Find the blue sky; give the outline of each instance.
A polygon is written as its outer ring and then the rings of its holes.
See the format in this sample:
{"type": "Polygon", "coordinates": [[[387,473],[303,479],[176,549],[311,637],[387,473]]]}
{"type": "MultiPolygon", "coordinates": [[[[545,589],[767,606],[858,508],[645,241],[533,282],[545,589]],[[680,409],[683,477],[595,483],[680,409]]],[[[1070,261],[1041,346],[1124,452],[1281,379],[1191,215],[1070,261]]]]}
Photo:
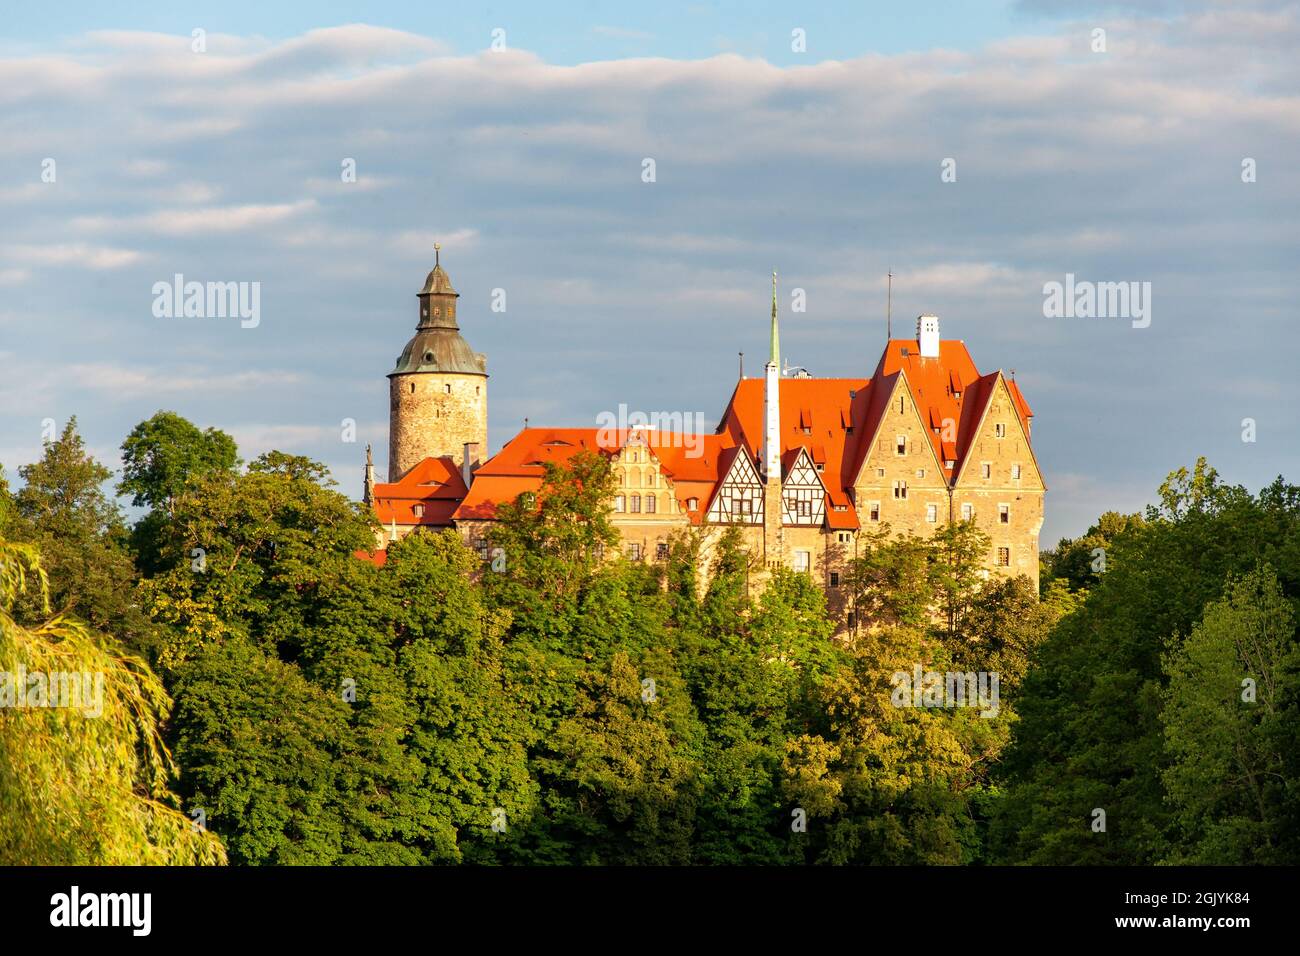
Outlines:
{"type": "Polygon", "coordinates": [[[1048,8],[986,0],[937,0],[912,7],[895,3],[670,2],[649,4],[621,2],[553,3],[520,2],[468,3],[344,3],[331,1],[307,3],[271,3],[243,0],[203,3],[80,2],[54,5],[26,4],[6,12],[5,37],[41,46],[93,30],[130,30],[187,35],[196,25],[215,32],[286,40],[316,28],[358,22],[441,38],[456,53],[471,53],[489,46],[492,29],[505,28],[509,44],[535,52],[549,63],[564,65],[637,56],[695,59],[730,51],[784,65],[801,62],[790,48],[790,28],[803,27],[810,38],[807,59],[849,59],[864,52],[894,53],[939,48],[968,49],[1055,14],[1048,8]]]}
{"type": "Polygon", "coordinates": [[[756,362],[765,347],[770,271],[782,272],[784,355],[820,376],[869,376],[882,348],[886,270],[893,268],[895,329],[910,328],[921,311],[939,314],[944,337],[965,339],[980,370],[1013,369],[1035,412],[1035,448],[1049,485],[1044,543],[1081,532],[1103,510],[1141,508],[1168,472],[1206,454],[1226,479],[1253,487],[1300,474],[1300,421],[1294,413],[1300,224],[1300,17],[1294,3],[1107,4],[1029,0],[1011,4],[847,5],[715,4],[531,6],[275,4],[25,6],[9,12],[0,58],[0,455],[8,473],[39,456],[42,422],[76,416],[93,450],[112,465],[128,429],[161,407],[233,433],[247,459],[273,447],[325,460],[346,492],[358,494],[365,443],[386,458],[386,374],[413,329],[417,291],[440,240],[468,341],[489,356],[493,451],[523,424],[592,425],[606,409],[701,413],[715,424],[734,383],[737,350],[756,362]],[[223,319],[156,319],[151,288],[179,272],[196,281],[260,282],[263,318],[256,329],[223,319]],[[1043,316],[1043,285],[1069,274],[1095,282],[1151,282],[1152,323],[1043,316]],[[791,313],[786,294],[805,289],[808,312],[791,313]],[[789,49],[793,28],[807,30],[808,53],[789,49]],[[487,50],[494,27],[506,30],[506,50],[487,50]],[[357,442],[341,441],[342,419],[356,419],[357,442]],[[493,289],[506,290],[506,312],[489,309],[493,289]],[[1256,420],[1257,441],[1242,442],[1242,419],[1256,420]],[[208,31],[202,54],[190,48],[195,26],[208,31]],[[656,160],[656,182],[641,181],[644,159],[656,160]],[[346,159],[356,160],[357,182],[341,182],[346,159]],[[940,179],[945,158],[956,161],[956,181],[940,179]],[[1106,29],[1106,51],[1091,49],[1095,29],[1106,29]],[[1255,161],[1256,181],[1241,181],[1245,158],[1255,161]]]}

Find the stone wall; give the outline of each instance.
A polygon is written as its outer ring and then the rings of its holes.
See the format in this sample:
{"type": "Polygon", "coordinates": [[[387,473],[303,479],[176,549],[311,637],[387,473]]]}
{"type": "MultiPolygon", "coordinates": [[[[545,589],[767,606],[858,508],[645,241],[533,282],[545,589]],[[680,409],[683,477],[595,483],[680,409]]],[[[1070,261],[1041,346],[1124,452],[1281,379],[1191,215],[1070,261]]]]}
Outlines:
{"type": "Polygon", "coordinates": [[[1039,579],[1039,537],[1044,515],[1044,484],[1035,462],[1005,381],[999,380],[982,425],[973,442],[953,493],[954,520],[962,520],[962,504],[971,504],[976,525],[992,539],[986,565],[992,573],[1006,576],[1027,575],[1037,587],[1039,579]],[[1009,566],[998,565],[998,548],[1009,548],[1009,566]],[[1002,522],[999,508],[1004,505],[1008,508],[1008,521],[1002,522]],[[1020,466],[1020,479],[1013,478],[1015,464],[1020,466]],[[987,463],[990,477],[983,477],[983,466],[987,463]],[[998,436],[998,425],[1003,426],[1003,436],[998,436]]]}
{"type": "Polygon", "coordinates": [[[455,373],[414,372],[390,377],[390,420],[389,481],[394,483],[427,457],[451,456],[459,468],[463,459],[463,444],[477,441],[483,450],[487,449],[487,377],[455,373]]]}

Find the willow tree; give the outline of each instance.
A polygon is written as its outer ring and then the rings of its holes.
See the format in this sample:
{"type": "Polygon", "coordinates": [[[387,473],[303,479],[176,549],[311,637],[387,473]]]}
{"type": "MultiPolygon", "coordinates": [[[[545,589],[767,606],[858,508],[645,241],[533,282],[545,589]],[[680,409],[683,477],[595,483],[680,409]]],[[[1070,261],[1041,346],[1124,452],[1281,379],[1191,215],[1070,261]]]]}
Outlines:
{"type": "Polygon", "coordinates": [[[101,638],[77,621],[49,614],[47,580],[34,547],[0,540],[0,822],[0,865],[224,864],[226,854],[219,840],[183,812],[167,784],[175,769],[158,730],[171,703],[160,682],[142,660],[118,653],[111,639],[101,638]],[[35,593],[45,611],[44,620],[26,627],[13,618],[14,603],[28,593],[35,593]]]}

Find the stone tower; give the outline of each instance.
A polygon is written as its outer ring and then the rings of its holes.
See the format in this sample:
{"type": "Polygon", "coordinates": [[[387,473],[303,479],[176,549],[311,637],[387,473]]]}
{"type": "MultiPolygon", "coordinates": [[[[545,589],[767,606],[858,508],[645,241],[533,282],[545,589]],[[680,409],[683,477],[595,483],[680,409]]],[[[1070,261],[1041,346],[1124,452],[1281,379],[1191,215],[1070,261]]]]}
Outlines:
{"type": "Polygon", "coordinates": [[[458,468],[479,463],[487,448],[487,389],[486,356],[473,352],[461,335],[455,316],[458,296],[440,262],[440,247],[435,245],[435,265],[419,294],[419,321],[416,332],[406,346],[389,376],[390,390],[389,482],[396,482],[427,457],[452,456],[458,468]]]}

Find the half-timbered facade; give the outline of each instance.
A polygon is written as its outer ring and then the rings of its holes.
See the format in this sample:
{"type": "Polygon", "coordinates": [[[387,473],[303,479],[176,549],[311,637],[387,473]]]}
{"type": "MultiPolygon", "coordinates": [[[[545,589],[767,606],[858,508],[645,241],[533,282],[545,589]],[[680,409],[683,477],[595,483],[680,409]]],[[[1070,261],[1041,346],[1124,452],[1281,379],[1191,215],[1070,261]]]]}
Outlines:
{"type": "MultiPolygon", "coordinates": [[[[859,532],[888,528],[892,534],[929,535],[950,522],[971,520],[989,535],[988,574],[1025,575],[1036,583],[1045,486],[1030,443],[1033,414],[1014,380],[997,371],[981,375],[961,340],[940,340],[938,317],[920,316],[915,338],[888,340],[872,375],[856,378],[821,378],[780,369],[775,293],[771,314],[770,356],[762,377],[738,380],[714,434],[684,435],[652,429],[526,428],[486,459],[458,425],[443,435],[421,434],[418,453],[402,446],[399,480],[377,485],[368,466],[365,496],[384,524],[374,558],[381,561],[386,543],[420,527],[455,527],[472,543],[484,541],[498,506],[539,488],[547,463],[563,464],[583,450],[608,456],[616,482],[610,518],[624,540],[623,554],[636,561],[665,559],[671,535],[688,528],[707,530],[739,526],[753,558],[751,582],[761,583],[763,569],[784,565],[814,576],[826,589],[831,609],[847,616],[841,590],[844,572],[857,550],[859,532]],[[442,449],[441,455],[418,457],[429,447],[442,449]]],[[[426,416],[418,387],[394,414],[400,445],[412,421],[441,422],[436,408],[426,416]]],[[[451,385],[467,390],[479,388],[482,362],[451,385]]],[[[451,287],[440,267],[432,285],[451,287]]]]}
{"type": "Polygon", "coordinates": [[[825,520],[826,490],[820,479],[817,466],[806,448],[802,447],[788,451],[783,457],[782,506],[782,520],[785,525],[792,526],[821,527],[825,520]]]}
{"type": "Polygon", "coordinates": [[[718,486],[707,513],[707,520],[714,524],[729,524],[762,525],[764,518],[764,484],[760,478],[755,463],[751,461],[744,448],[729,449],[725,456],[731,461],[726,467],[725,476],[718,486]]]}

